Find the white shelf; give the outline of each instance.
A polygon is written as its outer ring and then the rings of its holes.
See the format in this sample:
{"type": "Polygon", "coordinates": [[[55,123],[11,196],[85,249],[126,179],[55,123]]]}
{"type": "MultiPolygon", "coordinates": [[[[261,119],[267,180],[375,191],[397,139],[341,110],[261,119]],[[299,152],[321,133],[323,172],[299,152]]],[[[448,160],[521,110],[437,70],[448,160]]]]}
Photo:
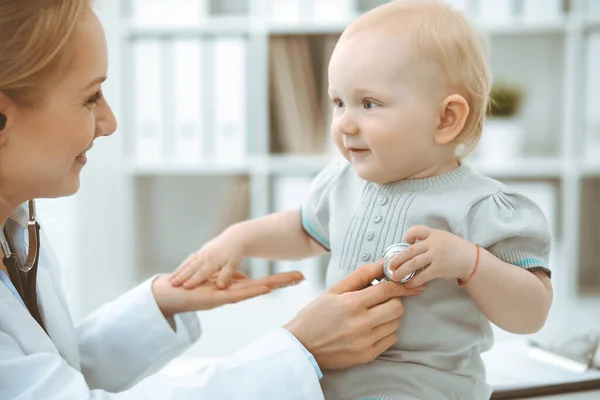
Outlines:
{"type": "Polygon", "coordinates": [[[269,25],[267,29],[268,33],[274,35],[281,35],[324,34],[341,34],[348,24],[346,23],[314,23],[306,22],[308,23],[286,24],[285,25],[273,24],[269,25]]]}
{"type": "Polygon", "coordinates": [[[600,177],[600,160],[598,161],[594,161],[584,162],[581,171],[582,176],[587,177],[600,177]]]}
{"type": "Polygon", "coordinates": [[[340,156],[334,155],[273,155],[255,160],[254,166],[257,171],[264,172],[275,175],[312,174],[316,174],[340,156]]]}
{"type": "Polygon", "coordinates": [[[245,175],[249,173],[251,169],[251,164],[250,160],[245,160],[237,162],[227,162],[215,160],[205,160],[201,162],[184,163],[173,161],[163,161],[154,163],[133,161],[129,163],[129,172],[134,176],[205,176],[224,175],[226,176],[245,175]]]}
{"type": "Polygon", "coordinates": [[[251,23],[249,17],[211,17],[210,19],[196,24],[172,24],[168,23],[160,24],[149,24],[131,20],[124,22],[125,27],[122,32],[125,38],[154,37],[172,36],[179,37],[192,37],[216,35],[223,36],[229,36],[248,35],[251,31],[251,23]]]}
{"type": "MultiPolygon", "coordinates": [[[[148,24],[133,20],[125,21],[124,37],[147,37],[174,36],[181,37],[213,35],[232,35],[249,34],[255,32],[266,32],[273,35],[333,34],[340,34],[353,19],[343,22],[328,22],[310,21],[281,24],[274,22],[258,21],[246,16],[234,16],[230,17],[211,17],[195,24],[148,24]]],[[[502,24],[477,24],[478,28],[489,35],[530,35],[563,34],[567,31],[569,21],[565,18],[540,22],[533,22],[517,20],[513,22],[502,24]]],[[[600,17],[590,21],[589,25],[600,28],[600,17]]]]}
{"type": "Polygon", "coordinates": [[[536,35],[559,34],[563,34],[567,32],[568,26],[568,18],[560,18],[558,19],[545,21],[535,22],[516,20],[512,22],[503,24],[476,24],[477,27],[484,32],[490,35],[536,35]]]}
{"type": "Polygon", "coordinates": [[[584,25],[585,29],[594,30],[600,30],[600,16],[592,16],[584,19],[584,25]]]}
{"type": "Polygon", "coordinates": [[[561,159],[557,157],[548,157],[546,158],[537,158],[509,160],[503,165],[493,164],[488,164],[476,161],[466,162],[479,172],[492,178],[509,179],[561,179],[564,169],[561,159]]]}

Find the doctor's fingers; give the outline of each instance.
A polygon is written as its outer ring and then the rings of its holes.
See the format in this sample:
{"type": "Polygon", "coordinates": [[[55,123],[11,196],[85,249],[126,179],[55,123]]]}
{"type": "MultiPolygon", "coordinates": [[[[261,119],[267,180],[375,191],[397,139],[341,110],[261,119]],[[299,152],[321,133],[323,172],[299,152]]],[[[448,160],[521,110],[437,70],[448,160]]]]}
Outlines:
{"type": "Polygon", "coordinates": [[[396,336],[396,332],[397,332],[401,325],[401,319],[397,318],[386,323],[378,326],[374,329],[370,337],[371,343],[375,344],[382,340],[391,335],[396,336]]]}
{"type": "Polygon", "coordinates": [[[403,296],[412,296],[421,293],[422,289],[410,289],[401,284],[394,282],[387,281],[387,282],[380,283],[353,293],[361,304],[368,308],[387,302],[391,299],[403,296]]]}
{"type": "Polygon", "coordinates": [[[234,288],[239,288],[259,285],[260,286],[266,286],[272,289],[276,289],[294,285],[303,281],[304,277],[301,272],[295,271],[290,271],[268,276],[254,280],[239,281],[232,284],[231,287],[234,288]]]}
{"type": "Polygon", "coordinates": [[[231,304],[235,303],[252,298],[262,295],[270,293],[270,288],[266,286],[257,285],[248,287],[235,289],[230,288],[226,290],[221,290],[215,291],[213,295],[213,299],[217,305],[231,304]]]}
{"type": "Polygon", "coordinates": [[[374,344],[372,348],[369,351],[373,358],[367,361],[371,361],[377,357],[382,353],[387,350],[391,347],[397,342],[397,338],[396,331],[383,338],[374,344]]]}
{"type": "Polygon", "coordinates": [[[371,308],[367,311],[368,320],[372,327],[377,327],[384,324],[397,319],[401,317],[404,312],[404,308],[402,302],[399,298],[394,298],[382,304],[380,304],[371,308]]]}

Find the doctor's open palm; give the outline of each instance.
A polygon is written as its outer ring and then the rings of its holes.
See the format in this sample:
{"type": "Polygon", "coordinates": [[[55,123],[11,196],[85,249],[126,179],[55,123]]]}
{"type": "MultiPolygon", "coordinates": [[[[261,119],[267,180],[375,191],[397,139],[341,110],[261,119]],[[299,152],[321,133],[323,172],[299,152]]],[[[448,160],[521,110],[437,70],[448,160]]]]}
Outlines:
{"type": "Polygon", "coordinates": [[[217,287],[222,288],[226,287],[237,270],[243,258],[244,253],[241,244],[237,243],[233,240],[227,240],[226,235],[220,235],[207,243],[196,252],[187,257],[184,261],[173,273],[170,278],[170,281],[173,286],[182,286],[187,289],[194,288],[203,283],[216,273],[219,273],[216,282],[217,287]]]}

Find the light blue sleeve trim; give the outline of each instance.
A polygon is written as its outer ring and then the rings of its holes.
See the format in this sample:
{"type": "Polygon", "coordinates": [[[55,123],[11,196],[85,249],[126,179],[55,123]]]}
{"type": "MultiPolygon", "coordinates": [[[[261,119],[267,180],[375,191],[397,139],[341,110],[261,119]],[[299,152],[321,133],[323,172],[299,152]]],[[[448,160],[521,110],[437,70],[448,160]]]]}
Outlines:
{"type": "Polygon", "coordinates": [[[5,285],[13,294],[19,301],[24,306],[26,306],[24,302],[18,293],[18,292],[8,276],[4,271],[0,271],[0,281],[2,281],[5,285]]]}
{"type": "Polygon", "coordinates": [[[286,329],[285,328],[281,328],[289,337],[293,338],[294,341],[298,343],[298,344],[302,349],[313,366],[316,374],[317,374],[319,381],[323,376],[323,374],[319,366],[314,357],[304,346],[293,334],[286,329]]]}
{"type": "Polygon", "coordinates": [[[545,263],[538,259],[532,258],[526,258],[528,259],[523,259],[517,262],[513,264],[520,267],[542,267],[546,268],[545,263]]]}
{"type": "Polygon", "coordinates": [[[305,213],[301,209],[302,224],[307,233],[317,241],[328,251],[331,249],[330,242],[324,238],[319,234],[316,231],[312,226],[305,215],[305,213]]]}

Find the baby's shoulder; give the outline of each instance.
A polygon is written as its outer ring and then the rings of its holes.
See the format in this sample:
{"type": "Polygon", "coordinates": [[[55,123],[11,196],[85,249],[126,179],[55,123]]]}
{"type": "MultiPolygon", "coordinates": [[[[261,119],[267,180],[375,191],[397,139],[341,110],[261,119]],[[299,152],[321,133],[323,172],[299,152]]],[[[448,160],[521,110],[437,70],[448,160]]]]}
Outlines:
{"type": "Polygon", "coordinates": [[[538,205],[524,194],[497,180],[477,172],[474,172],[469,179],[465,180],[463,184],[465,210],[467,214],[482,214],[491,218],[495,216],[499,216],[507,218],[513,218],[518,215],[522,217],[540,212],[538,205]]]}

